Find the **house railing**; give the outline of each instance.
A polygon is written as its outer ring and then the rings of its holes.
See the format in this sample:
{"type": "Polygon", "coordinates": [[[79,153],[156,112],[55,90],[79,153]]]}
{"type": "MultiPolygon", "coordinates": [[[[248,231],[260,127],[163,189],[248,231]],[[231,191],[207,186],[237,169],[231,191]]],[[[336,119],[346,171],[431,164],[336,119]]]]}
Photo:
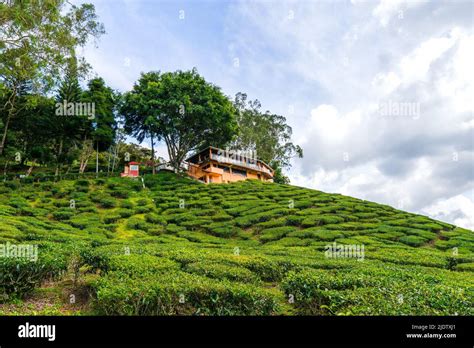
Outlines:
{"type": "Polygon", "coordinates": [[[266,167],[262,165],[258,165],[258,161],[254,159],[249,161],[248,159],[247,161],[235,159],[228,156],[224,156],[216,154],[211,153],[211,159],[215,160],[219,162],[224,163],[236,165],[247,168],[267,173],[273,176],[273,174],[271,170],[270,170],[266,167]],[[257,162],[255,163],[250,163],[252,162],[257,162]]]}

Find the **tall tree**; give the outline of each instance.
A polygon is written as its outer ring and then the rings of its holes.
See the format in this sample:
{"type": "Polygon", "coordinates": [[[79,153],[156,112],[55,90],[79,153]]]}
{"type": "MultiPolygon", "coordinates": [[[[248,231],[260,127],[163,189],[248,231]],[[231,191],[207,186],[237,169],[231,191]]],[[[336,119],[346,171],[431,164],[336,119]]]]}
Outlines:
{"type": "Polygon", "coordinates": [[[87,127],[88,115],[82,113],[82,109],[77,108],[82,105],[83,99],[83,92],[79,85],[77,67],[77,62],[74,56],[69,59],[65,75],[60,85],[56,99],[57,100],[55,113],[51,115],[50,124],[51,129],[54,130],[53,145],[55,157],[56,176],[60,175],[60,170],[64,163],[70,162],[73,149],[77,148],[80,144],[85,127],[87,127]]]}
{"type": "Polygon", "coordinates": [[[115,137],[117,126],[115,115],[116,103],[117,98],[114,92],[111,88],[106,86],[104,80],[101,78],[95,78],[88,82],[88,89],[84,94],[84,100],[94,105],[95,113],[93,120],[93,130],[91,135],[96,152],[96,172],[98,176],[98,171],[99,152],[107,150],[113,144],[115,137]]]}
{"type": "Polygon", "coordinates": [[[12,124],[12,132],[17,133],[18,137],[12,137],[13,143],[20,150],[21,156],[21,162],[26,165],[29,161],[29,168],[26,173],[27,177],[37,165],[46,165],[51,163],[53,154],[51,150],[52,141],[56,136],[51,126],[51,117],[54,113],[54,107],[55,99],[39,95],[29,95],[22,100],[27,104],[18,115],[18,122],[12,124]]]}
{"type": "Polygon", "coordinates": [[[209,145],[222,146],[230,141],[237,133],[236,110],[232,103],[221,91],[218,87],[209,83],[194,69],[190,71],[180,71],[164,73],[154,72],[143,74],[138,82],[131,91],[126,94],[122,112],[125,118],[125,124],[131,135],[139,135],[149,132],[156,135],[156,140],[163,140],[166,144],[171,166],[178,170],[186,156],[189,152],[209,145]]]}
{"type": "MultiPolygon", "coordinates": [[[[26,81],[32,82],[35,92],[47,91],[56,84],[67,62],[68,58],[75,47],[84,46],[90,37],[97,37],[104,33],[103,26],[97,21],[94,6],[90,4],[83,4],[79,6],[72,5],[66,0],[32,0],[28,1],[18,0],[8,0],[0,3],[0,80],[8,89],[8,95],[4,104],[0,106],[4,110],[2,123],[3,127],[0,142],[0,155],[3,155],[6,144],[9,126],[19,111],[19,87],[26,81]]],[[[84,73],[89,67],[82,58],[79,65],[79,70],[84,73]]]]}
{"type": "Polygon", "coordinates": [[[151,156],[153,171],[153,175],[155,171],[154,161],[155,157],[154,145],[156,138],[156,116],[153,109],[154,105],[153,99],[153,95],[156,95],[161,76],[159,72],[149,72],[142,75],[138,82],[134,85],[133,90],[127,93],[123,97],[120,112],[124,117],[124,131],[137,139],[141,144],[146,138],[150,138],[151,144],[151,156]]]}
{"type": "Polygon", "coordinates": [[[274,182],[288,183],[289,179],[283,175],[282,170],[291,166],[291,157],[303,157],[303,151],[301,147],[292,143],[291,139],[292,133],[292,128],[286,124],[286,119],[284,116],[273,114],[268,111],[264,112],[261,111],[261,105],[258,100],[250,101],[247,100],[247,95],[243,93],[237,93],[235,98],[234,105],[239,110],[237,120],[239,128],[239,135],[232,144],[232,148],[244,151],[255,151],[258,158],[269,164],[275,171],[274,182]]]}

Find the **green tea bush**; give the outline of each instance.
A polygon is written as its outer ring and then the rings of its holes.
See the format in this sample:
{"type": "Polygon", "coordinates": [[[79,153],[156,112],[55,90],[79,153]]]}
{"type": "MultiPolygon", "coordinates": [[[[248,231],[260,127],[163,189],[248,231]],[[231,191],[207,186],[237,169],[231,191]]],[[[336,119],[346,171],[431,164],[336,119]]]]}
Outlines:
{"type": "Polygon", "coordinates": [[[115,199],[112,197],[102,196],[99,200],[98,202],[100,207],[103,208],[112,208],[116,206],[116,199],[115,199]]]}
{"type": "Polygon", "coordinates": [[[116,213],[111,213],[113,214],[108,214],[103,217],[103,221],[105,224],[109,224],[114,223],[120,220],[122,217],[120,214],[116,213]]]}
{"type": "Polygon", "coordinates": [[[134,214],[144,214],[152,211],[154,207],[146,205],[148,206],[136,206],[134,209],[134,214]]]}
{"type": "Polygon", "coordinates": [[[125,254],[121,255],[112,255],[108,262],[108,271],[118,271],[129,276],[139,275],[141,277],[151,276],[156,274],[175,271],[179,270],[180,266],[177,262],[167,259],[145,254],[125,254]]]}
{"type": "Polygon", "coordinates": [[[158,224],[165,225],[166,223],[166,219],[162,216],[154,213],[150,213],[145,215],[145,220],[149,223],[154,224],[158,224]]]}
{"type": "Polygon", "coordinates": [[[88,227],[97,226],[100,224],[100,220],[98,216],[96,214],[92,213],[80,213],[70,218],[68,222],[74,227],[79,229],[82,230],[88,227]]]}
{"type": "Polygon", "coordinates": [[[40,249],[38,260],[35,261],[24,258],[12,257],[0,257],[0,302],[13,298],[18,297],[22,298],[29,294],[34,288],[38,286],[47,279],[60,276],[67,268],[67,263],[64,255],[55,255],[52,253],[43,253],[40,249]]]}
{"type": "Polygon", "coordinates": [[[285,226],[287,223],[287,218],[286,220],[283,216],[282,218],[273,219],[265,222],[259,223],[255,225],[255,228],[259,230],[267,228],[280,227],[285,226]]]}
{"type": "Polygon", "coordinates": [[[406,236],[399,238],[399,242],[415,247],[421,246],[422,245],[427,242],[427,239],[414,235],[408,235],[410,236],[406,236]]]}
{"type": "Polygon", "coordinates": [[[69,208],[64,208],[54,211],[52,214],[53,218],[58,221],[68,220],[75,215],[75,213],[73,209],[69,208]]]}
{"type": "Polygon", "coordinates": [[[344,218],[340,217],[336,215],[313,215],[315,216],[310,216],[306,218],[302,221],[302,226],[307,227],[312,226],[316,226],[330,224],[336,224],[342,222],[344,222],[344,218]]]}
{"type": "Polygon", "coordinates": [[[179,232],[187,230],[183,227],[179,226],[175,224],[169,224],[167,225],[166,226],[166,232],[168,233],[175,234],[179,232]]]}
{"type": "Polygon", "coordinates": [[[120,209],[119,209],[115,212],[122,218],[127,218],[131,217],[134,213],[132,209],[124,208],[120,209]]]}
{"type": "Polygon", "coordinates": [[[297,226],[301,225],[301,224],[304,219],[304,217],[302,216],[294,215],[290,215],[286,217],[286,221],[287,225],[293,226],[297,226]]]}
{"type": "Polygon", "coordinates": [[[292,226],[284,226],[282,227],[277,227],[265,229],[261,232],[261,236],[260,234],[259,239],[263,242],[267,242],[276,240],[280,239],[288,234],[297,230],[297,228],[292,226]]]}
{"type": "Polygon", "coordinates": [[[125,200],[120,202],[120,207],[126,209],[132,209],[134,208],[134,204],[132,202],[125,200]]]}
{"type": "Polygon", "coordinates": [[[129,190],[125,188],[121,189],[116,189],[110,192],[110,195],[113,197],[123,199],[129,198],[130,194],[129,190]]]}
{"type": "Polygon", "coordinates": [[[126,226],[128,229],[132,229],[139,230],[147,231],[149,227],[146,221],[145,220],[134,217],[132,217],[127,220],[126,226]]]}
{"type": "Polygon", "coordinates": [[[270,315],[277,311],[277,297],[271,292],[251,285],[226,282],[220,282],[207,278],[180,272],[147,278],[136,279],[127,277],[119,273],[100,278],[95,287],[97,296],[96,307],[100,313],[107,315],[184,315],[198,314],[205,315],[270,315]]]}
{"type": "Polygon", "coordinates": [[[215,262],[198,262],[187,264],[184,270],[187,272],[204,276],[211,278],[220,279],[227,279],[233,281],[248,283],[258,283],[260,280],[254,273],[249,270],[245,268],[232,265],[228,265],[215,262]]]}

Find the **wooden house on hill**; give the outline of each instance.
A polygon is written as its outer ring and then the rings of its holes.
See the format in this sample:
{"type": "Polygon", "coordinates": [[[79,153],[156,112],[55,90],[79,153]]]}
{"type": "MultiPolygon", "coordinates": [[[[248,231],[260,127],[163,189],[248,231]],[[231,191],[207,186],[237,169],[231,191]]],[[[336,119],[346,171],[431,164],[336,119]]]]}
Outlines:
{"type": "Polygon", "coordinates": [[[249,179],[253,179],[263,181],[273,182],[274,171],[271,167],[262,161],[250,156],[242,156],[239,152],[230,150],[224,150],[212,147],[209,147],[193,155],[186,160],[188,167],[188,175],[206,183],[227,183],[249,179]]]}

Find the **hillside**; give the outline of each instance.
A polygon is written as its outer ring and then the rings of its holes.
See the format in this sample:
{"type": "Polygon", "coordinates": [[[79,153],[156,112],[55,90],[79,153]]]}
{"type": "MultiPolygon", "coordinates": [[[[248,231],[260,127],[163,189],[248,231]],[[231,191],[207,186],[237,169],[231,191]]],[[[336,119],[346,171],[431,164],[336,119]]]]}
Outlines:
{"type": "Polygon", "coordinates": [[[425,217],[355,198],[292,186],[250,181],[220,185],[205,185],[167,172],[145,177],[145,190],[140,181],[117,178],[35,183],[24,184],[14,181],[0,183],[0,245],[39,245],[37,262],[11,257],[0,257],[0,314],[51,314],[164,315],[187,314],[220,315],[301,315],[474,315],[474,232],[425,217]],[[352,257],[328,257],[328,246],[354,245],[352,257]]]}

